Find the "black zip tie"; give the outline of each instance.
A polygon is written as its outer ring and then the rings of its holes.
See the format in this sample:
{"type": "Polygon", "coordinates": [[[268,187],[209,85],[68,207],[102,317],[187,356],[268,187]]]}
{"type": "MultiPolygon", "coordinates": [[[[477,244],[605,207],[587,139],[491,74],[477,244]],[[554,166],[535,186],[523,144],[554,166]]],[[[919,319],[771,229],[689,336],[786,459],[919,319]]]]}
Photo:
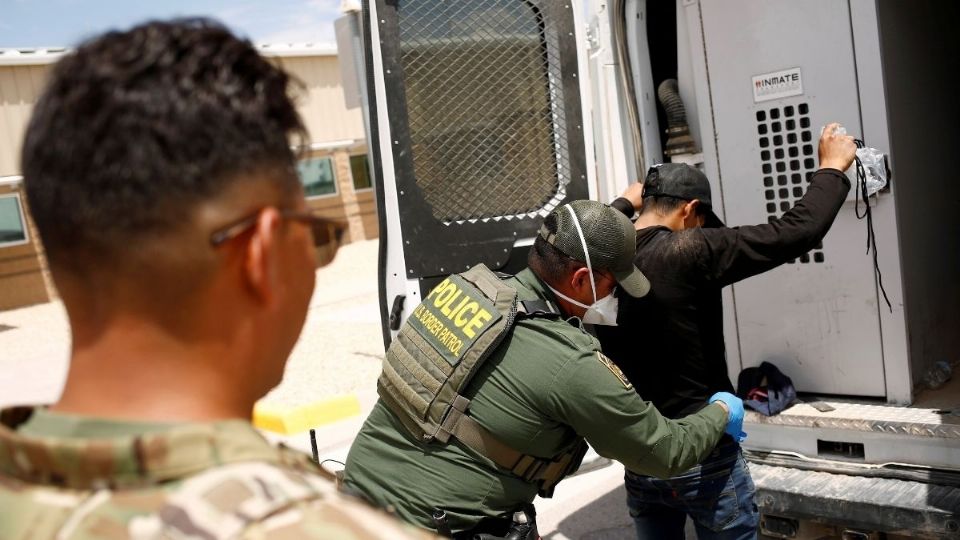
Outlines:
{"type": "MultiPolygon", "coordinates": [[[[855,155],[856,178],[855,195],[855,214],[858,220],[866,219],[867,227],[866,254],[870,254],[871,246],[873,250],[873,265],[877,283],[890,312],[892,313],[892,305],[885,290],[882,280],[882,274],[879,267],[876,241],[872,216],[872,209],[869,202],[869,197],[866,179],[866,171],[859,157],[855,155]],[[862,214],[860,213],[859,204],[862,197],[865,208],[862,214]]],[[[864,141],[857,139],[853,139],[858,148],[865,148],[864,141]]]]}

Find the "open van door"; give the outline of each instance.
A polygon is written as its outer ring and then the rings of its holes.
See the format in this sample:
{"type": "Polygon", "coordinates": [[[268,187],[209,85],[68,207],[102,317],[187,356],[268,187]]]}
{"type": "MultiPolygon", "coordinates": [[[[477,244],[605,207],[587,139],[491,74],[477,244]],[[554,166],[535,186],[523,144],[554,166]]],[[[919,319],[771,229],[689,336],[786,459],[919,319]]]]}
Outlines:
{"type": "Polygon", "coordinates": [[[586,103],[585,64],[579,53],[585,40],[575,2],[547,0],[369,0],[364,2],[364,27],[370,143],[380,223],[380,301],[385,345],[428,290],[444,276],[484,262],[489,268],[512,273],[524,268],[527,251],[545,214],[568,201],[591,197],[595,186],[589,107],[586,103]]]}

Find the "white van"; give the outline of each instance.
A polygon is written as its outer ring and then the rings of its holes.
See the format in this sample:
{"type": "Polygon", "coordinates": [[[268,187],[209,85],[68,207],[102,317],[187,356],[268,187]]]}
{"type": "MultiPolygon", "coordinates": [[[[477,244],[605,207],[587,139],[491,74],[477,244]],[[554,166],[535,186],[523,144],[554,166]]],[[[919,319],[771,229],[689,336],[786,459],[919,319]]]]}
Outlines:
{"type": "Polygon", "coordinates": [[[821,125],[838,120],[852,134],[887,153],[892,182],[869,200],[877,256],[866,252],[868,228],[854,189],[823,244],[790,264],[724,290],[728,368],[732,381],[742,369],[770,360],[792,378],[804,402],[772,418],[749,414],[747,448],[763,517],[762,534],[777,538],[960,538],[960,376],[947,380],[960,359],[960,178],[957,173],[960,109],[954,77],[960,55],[958,2],[930,0],[676,0],[671,2],[538,0],[369,0],[363,4],[361,73],[380,220],[380,299],[386,344],[425,292],[446,275],[482,263],[509,273],[521,269],[541,217],[565,201],[591,197],[608,203],[651,165],[672,159],[699,165],[712,182],[716,211],[728,225],[759,223],[781,214],[803,195],[808,175],[817,168],[815,147],[821,125]],[[657,110],[657,88],[664,79],[678,79],[687,122],[657,110]],[[889,309],[877,283],[881,274],[889,309]]]}

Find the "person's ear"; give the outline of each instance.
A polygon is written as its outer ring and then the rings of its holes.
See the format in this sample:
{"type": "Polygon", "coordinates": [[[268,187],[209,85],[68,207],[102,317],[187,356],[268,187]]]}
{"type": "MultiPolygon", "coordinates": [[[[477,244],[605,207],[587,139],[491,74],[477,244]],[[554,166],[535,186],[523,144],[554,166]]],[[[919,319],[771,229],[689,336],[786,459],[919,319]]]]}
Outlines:
{"type": "Polygon", "coordinates": [[[269,207],[260,212],[254,225],[250,239],[246,246],[246,251],[244,261],[244,275],[247,285],[254,296],[261,302],[268,305],[272,304],[275,300],[279,284],[279,232],[281,224],[281,216],[275,208],[269,207]]]}
{"type": "Polygon", "coordinates": [[[585,267],[580,267],[571,275],[570,284],[574,292],[578,294],[585,290],[592,295],[592,291],[590,283],[590,271],[585,267]]]}
{"type": "Polygon", "coordinates": [[[698,215],[698,208],[700,204],[700,200],[694,199],[682,205],[678,211],[678,216],[680,219],[680,223],[683,229],[688,229],[698,227],[700,224],[700,219],[698,215]]]}

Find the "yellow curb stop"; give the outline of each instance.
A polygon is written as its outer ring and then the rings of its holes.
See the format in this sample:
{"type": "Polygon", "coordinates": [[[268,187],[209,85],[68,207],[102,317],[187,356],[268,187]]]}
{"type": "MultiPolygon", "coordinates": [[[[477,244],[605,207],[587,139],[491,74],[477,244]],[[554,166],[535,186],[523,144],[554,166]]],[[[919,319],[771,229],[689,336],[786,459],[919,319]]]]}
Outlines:
{"type": "Polygon", "coordinates": [[[255,427],[284,435],[290,435],[360,414],[361,410],[360,403],[357,397],[352,395],[338,396],[295,407],[267,403],[260,401],[256,403],[253,413],[253,423],[255,427]]]}

